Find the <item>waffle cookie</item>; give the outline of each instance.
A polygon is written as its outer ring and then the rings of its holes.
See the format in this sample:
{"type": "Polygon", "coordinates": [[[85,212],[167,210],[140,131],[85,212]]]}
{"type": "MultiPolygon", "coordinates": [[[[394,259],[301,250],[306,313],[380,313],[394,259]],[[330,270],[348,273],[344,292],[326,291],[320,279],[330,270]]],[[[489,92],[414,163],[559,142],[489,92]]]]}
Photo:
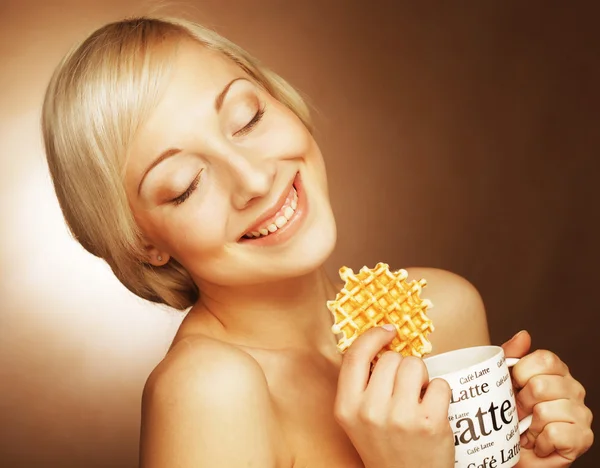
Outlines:
{"type": "Polygon", "coordinates": [[[327,301],[327,306],[333,315],[335,323],[332,327],[333,334],[342,334],[337,346],[340,352],[344,353],[354,340],[368,329],[390,323],[396,327],[397,333],[393,340],[380,353],[389,350],[398,352],[405,356],[411,355],[420,357],[431,352],[432,347],[427,337],[434,329],[433,323],[426,315],[427,308],[434,307],[429,300],[420,298],[420,292],[426,284],[426,279],[405,282],[408,275],[405,270],[391,271],[386,263],[378,263],[373,270],[364,266],[356,275],[349,267],[342,267],[339,271],[340,277],[345,281],[345,285],[333,301],[327,301]]]}

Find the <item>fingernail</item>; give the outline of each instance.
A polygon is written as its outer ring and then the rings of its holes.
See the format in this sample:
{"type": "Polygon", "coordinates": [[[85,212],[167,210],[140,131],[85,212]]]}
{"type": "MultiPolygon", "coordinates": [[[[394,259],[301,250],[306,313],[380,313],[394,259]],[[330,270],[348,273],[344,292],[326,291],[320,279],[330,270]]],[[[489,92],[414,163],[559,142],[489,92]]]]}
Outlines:
{"type": "Polygon", "coordinates": [[[394,325],[389,323],[387,324],[382,325],[382,329],[383,328],[388,331],[394,331],[396,330],[394,325]]]}
{"type": "Polygon", "coordinates": [[[526,331],[524,330],[522,330],[520,331],[513,336],[509,341],[513,341],[514,340],[523,333],[526,331]]]}

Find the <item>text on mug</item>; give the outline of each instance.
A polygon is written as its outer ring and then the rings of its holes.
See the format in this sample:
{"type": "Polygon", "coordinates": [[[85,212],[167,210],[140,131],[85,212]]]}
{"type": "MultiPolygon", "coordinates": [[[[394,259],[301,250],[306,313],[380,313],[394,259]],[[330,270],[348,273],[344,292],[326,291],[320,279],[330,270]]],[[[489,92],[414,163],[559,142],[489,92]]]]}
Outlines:
{"type": "Polygon", "coordinates": [[[493,401],[487,411],[483,411],[483,408],[479,408],[474,418],[464,418],[457,420],[455,426],[459,430],[454,433],[455,439],[455,446],[468,443],[479,440],[480,436],[488,436],[494,431],[498,431],[506,424],[510,424],[514,418],[509,412],[511,408],[511,404],[510,400],[505,400],[500,406],[496,406],[493,401]],[[491,422],[491,427],[485,424],[491,422]]]}

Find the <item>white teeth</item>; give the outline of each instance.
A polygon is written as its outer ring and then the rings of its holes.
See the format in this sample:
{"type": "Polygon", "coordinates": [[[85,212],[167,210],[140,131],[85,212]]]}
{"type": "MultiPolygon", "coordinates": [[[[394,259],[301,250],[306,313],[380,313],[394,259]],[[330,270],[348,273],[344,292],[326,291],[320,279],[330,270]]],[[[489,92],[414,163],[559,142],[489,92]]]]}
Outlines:
{"type": "Polygon", "coordinates": [[[279,216],[275,221],[276,226],[279,228],[283,227],[288,221],[285,216],[279,216]]]}
{"type": "Polygon", "coordinates": [[[252,231],[243,236],[250,239],[266,236],[276,231],[286,225],[289,220],[294,216],[298,203],[298,195],[294,186],[292,189],[293,195],[289,201],[288,199],[289,205],[284,208],[282,215],[278,216],[273,223],[256,231],[252,231]]]}

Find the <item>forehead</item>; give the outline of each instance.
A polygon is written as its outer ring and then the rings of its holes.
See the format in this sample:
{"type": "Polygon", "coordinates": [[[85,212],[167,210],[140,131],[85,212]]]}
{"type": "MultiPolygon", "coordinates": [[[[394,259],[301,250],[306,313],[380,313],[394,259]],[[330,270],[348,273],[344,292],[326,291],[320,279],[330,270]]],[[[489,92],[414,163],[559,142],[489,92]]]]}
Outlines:
{"type": "Polygon", "coordinates": [[[215,112],[215,100],[224,87],[233,79],[239,77],[248,77],[241,67],[221,53],[207,48],[198,43],[186,40],[180,43],[175,50],[175,56],[166,78],[156,107],[150,111],[147,118],[142,122],[135,135],[128,153],[126,172],[127,184],[135,183],[141,176],[144,170],[154,157],[170,147],[177,147],[181,142],[180,135],[185,132],[187,127],[193,127],[195,123],[209,114],[215,112]]]}
{"type": "Polygon", "coordinates": [[[233,61],[220,52],[208,48],[196,42],[189,40],[184,40],[178,45],[166,88],[166,94],[176,92],[179,85],[188,85],[199,91],[203,90],[209,92],[217,87],[219,92],[224,80],[230,79],[234,76],[246,75],[242,69],[233,61]]]}

